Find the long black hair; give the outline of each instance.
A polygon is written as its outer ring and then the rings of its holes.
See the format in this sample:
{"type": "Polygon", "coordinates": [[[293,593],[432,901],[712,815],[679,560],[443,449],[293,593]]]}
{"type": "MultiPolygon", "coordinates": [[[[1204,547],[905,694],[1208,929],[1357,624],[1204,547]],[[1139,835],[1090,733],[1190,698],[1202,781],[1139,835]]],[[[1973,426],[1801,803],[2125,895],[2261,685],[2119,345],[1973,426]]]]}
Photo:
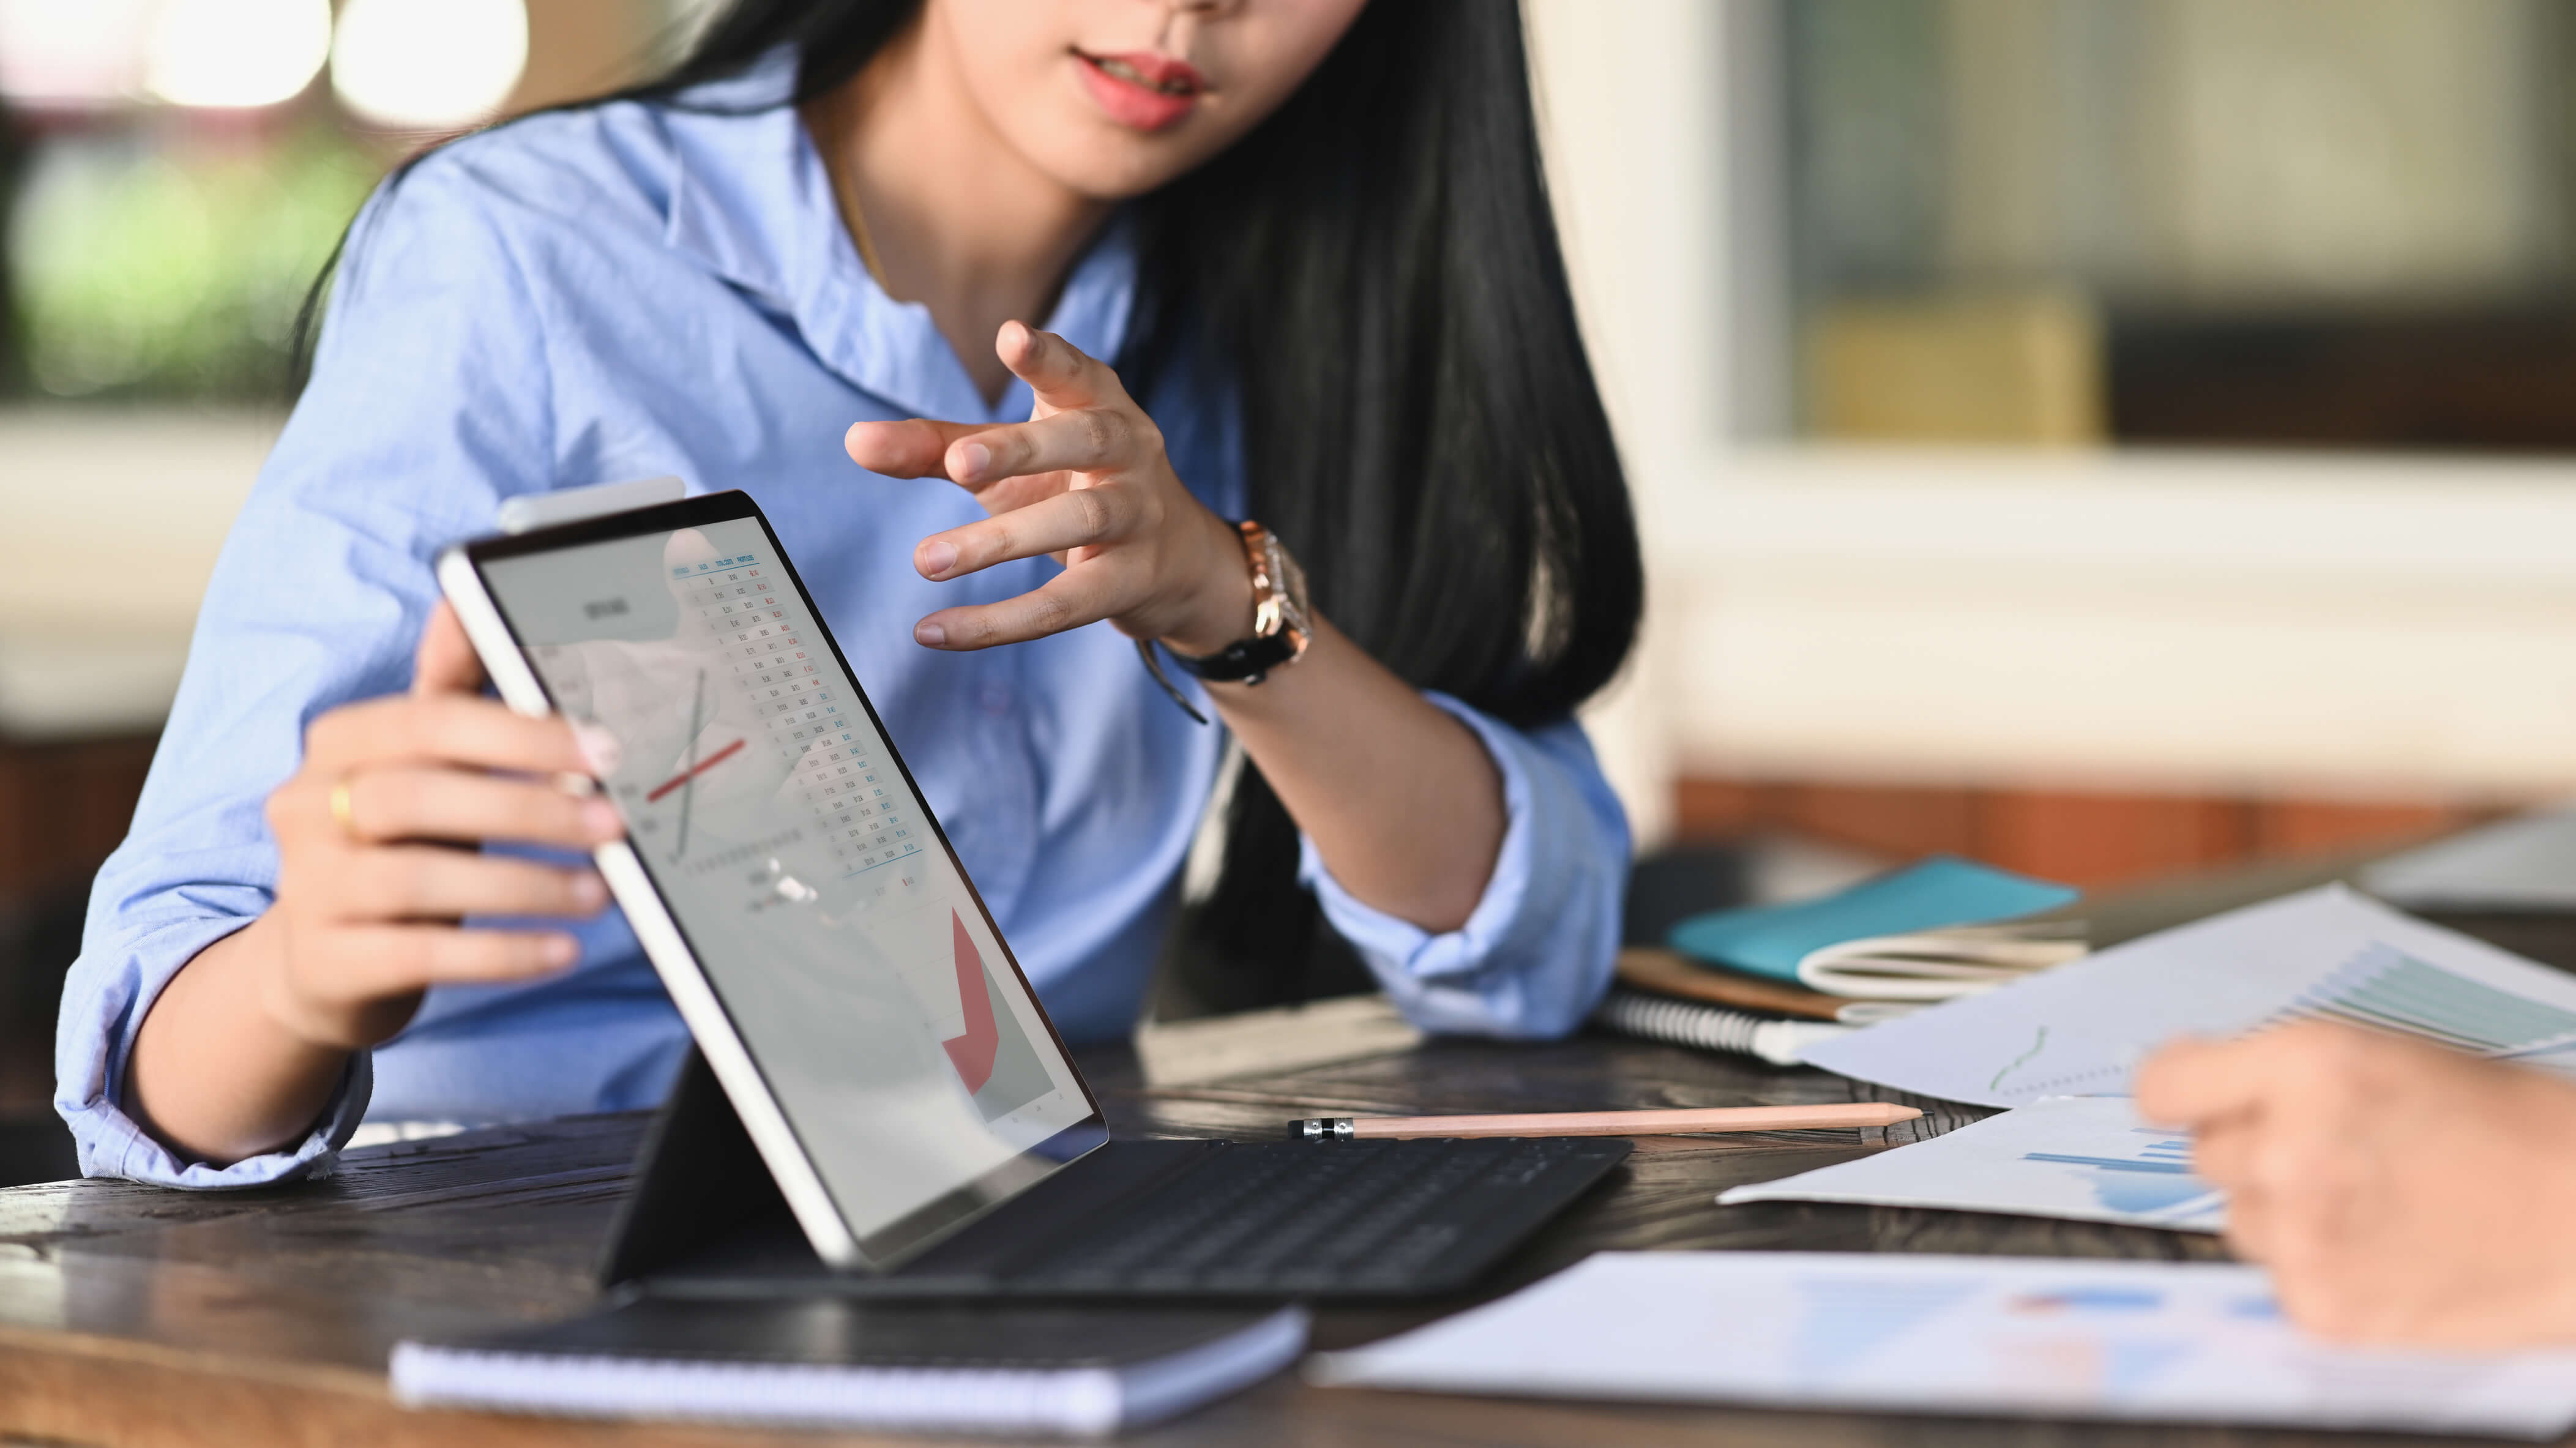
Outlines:
{"type": "MultiPolygon", "coordinates": [[[[1135,395],[1184,354],[1223,359],[1240,398],[1249,508],[1299,555],[1319,611],[1401,677],[1522,725],[1560,719],[1609,680],[1629,652],[1643,603],[1642,565],[1621,467],[1579,334],[1541,169],[1519,10],[1512,0],[1377,0],[1288,102],[1228,151],[1138,203],[1140,308],[1117,364],[1135,395]]],[[[1228,1009],[1366,986],[1295,881],[1296,827],[1255,769],[1244,769],[1232,799],[1224,869],[1212,899],[1192,916],[1191,995],[1228,1009]]],[[[795,101],[819,99],[856,75],[917,13],[921,0],[733,0],[671,71],[618,97],[681,105],[691,87],[739,73],[784,44],[801,55],[795,101]]]]}

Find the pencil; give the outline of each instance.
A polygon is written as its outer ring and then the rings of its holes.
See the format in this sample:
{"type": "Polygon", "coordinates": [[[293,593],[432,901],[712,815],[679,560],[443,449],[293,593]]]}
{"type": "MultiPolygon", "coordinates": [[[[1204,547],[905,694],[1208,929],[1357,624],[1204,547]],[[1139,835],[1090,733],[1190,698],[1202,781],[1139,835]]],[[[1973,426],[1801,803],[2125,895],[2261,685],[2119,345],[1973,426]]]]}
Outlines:
{"type": "Polygon", "coordinates": [[[1622,1111],[1512,1115],[1474,1115],[1427,1117],[1327,1117],[1290,1122],[1290,1135],[1306,1139],[1621,1136],[1882,1127],[1921,1117],[1922,1111],[1889,1102],[1805,1106],[1622,1111]]]}

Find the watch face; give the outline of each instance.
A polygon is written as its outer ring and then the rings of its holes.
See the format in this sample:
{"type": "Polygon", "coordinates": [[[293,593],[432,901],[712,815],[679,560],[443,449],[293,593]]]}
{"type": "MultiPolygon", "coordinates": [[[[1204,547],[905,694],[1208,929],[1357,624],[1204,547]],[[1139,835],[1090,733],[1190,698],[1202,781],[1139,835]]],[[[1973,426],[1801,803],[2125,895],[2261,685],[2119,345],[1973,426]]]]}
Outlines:
{"type": "Polygon", "coordinates": [[[1301,568],[1276,536],[1265,530],[1263,544],[1266,571],[1273,585],[1273,593],[1287,628],[1302,636],[1310,630],[1307,602],[1307,583],[1301,568]]]}

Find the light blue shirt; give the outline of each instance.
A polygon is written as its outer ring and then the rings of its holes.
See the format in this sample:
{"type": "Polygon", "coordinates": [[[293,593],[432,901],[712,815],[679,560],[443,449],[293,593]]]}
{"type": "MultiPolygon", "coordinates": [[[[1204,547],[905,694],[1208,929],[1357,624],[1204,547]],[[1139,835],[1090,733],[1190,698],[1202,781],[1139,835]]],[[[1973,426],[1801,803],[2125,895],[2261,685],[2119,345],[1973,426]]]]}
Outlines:
{"type": "MultiPolygon", "coordinates": [[[[917,540],[981,516],[976,501],[947,482],[892,480],[855,469],[839,442],[849,422],[917,416],[1009,422],[1029,415],[1024,383],[988,406],[922,306],[892,301],[872,283],[839,219],[826,173],[786,95],[783,61],[713,91],[742,115],[623,104],[539,117],[440,149],[369,205],[350,236],[312,378],[225,546],[204,602],[186,675],[128,838],[100,873],[59,1019],[57,1100],[89,1173],[194,1187],[255,1186],[325,1163],[363,1120],[483,1122],[652,1106],[662,1097],[688,1044],[683,1026],[615,910],[582,928],[579,965],[534,985],[432,989],[409,1029],[354,1061],[340,1095],[301,1144],[222,1169],[176,1159],[123,1110],[126,1064],[144,1013],[183,963],[270,906],[279,863],[262,804],[299,765],[304,727],[328,708],[407,688],[441,547],[492,530],[504,498],[551,489],[673,473],[697,491],[747,489],[765,510],[1060,1031],[1076,1043],[1120,1036],[1133,1024],[1176,901],[1180,871],[1219,770],[1223,731],[1191,722],[1149,681],[1128,641],[1104,623],[985,653],[943,654],[912,642],[913,621],[940,606],[1005,599],[1039,586],[1056,566],[1042,557],[933,585],[909,564],[917,540]]],[[[1435,936],[1356,901],[1305,846],[1302,876],[1405,1013],[1432,1031],[1547,1037],[1573,1029],[1606,988],[1628,851],[1624,818],[1576,724],[1520,731],[1432,694],[1476,732],[1500,769],[1509,823],[1491,883],[1464,928],[1435,936]]],[[[1171,385],[1141,400],[1163,430],[1177,472],[1220,515],[1240,516],[1243,472],[1229,405],[1196,368],[1175,368],[1171,385]]],[[[1117,354],[1135,293],[1133,250],[1115,225],[1078,264],[1047,327],[1099,358],[1117,354]]]]}

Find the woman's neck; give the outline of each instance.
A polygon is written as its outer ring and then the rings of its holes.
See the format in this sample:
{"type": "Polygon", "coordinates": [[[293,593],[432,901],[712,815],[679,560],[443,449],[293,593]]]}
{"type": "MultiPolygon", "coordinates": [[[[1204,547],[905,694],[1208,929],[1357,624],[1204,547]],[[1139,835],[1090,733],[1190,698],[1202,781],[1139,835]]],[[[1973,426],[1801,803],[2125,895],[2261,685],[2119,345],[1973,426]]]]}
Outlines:
{"type": "Polygon", "coordinates": [[[994,338],[1002,323],[1016,318],[1042,326],[1074,261],[1111,209],[1109,203],[1075,193],[1033,166],[992,127],[953,63],[952,38],[933,30],[939,6],[928,6],[906,32],[889,42],[855,78],[804,108],[807,126],[830,171],[845,224],[870,244],[880,283],[895,300],[922,302],[989,404],[1011,380],[994,353],[994,338]]]}

